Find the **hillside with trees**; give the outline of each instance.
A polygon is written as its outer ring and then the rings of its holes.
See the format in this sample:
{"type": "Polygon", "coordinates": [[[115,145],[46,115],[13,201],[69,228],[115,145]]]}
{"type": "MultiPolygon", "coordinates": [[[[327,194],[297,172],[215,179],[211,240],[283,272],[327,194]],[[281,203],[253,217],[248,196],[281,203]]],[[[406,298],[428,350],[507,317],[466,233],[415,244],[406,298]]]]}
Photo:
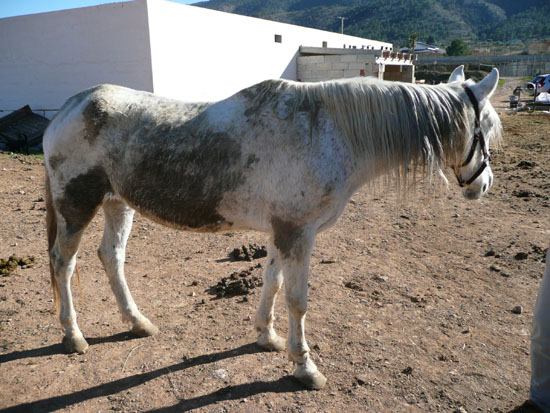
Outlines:
{"type": "Polygon", "coordinates": [[[414,33],[418,33],[418,40],[430,39],[439,46],[446,47],[455,39],[462,39],[470,44],[485,44],[515,42],[526,42],[550,38],[550,0],[544,0],[430,0],[271,0],[267,2],[263,0],[212,0],[194,5],[218,10],[336,32],[340,32],[341,22],[338,16],[345,17],[345,33],[357,36],[390,42],[397,48],[406,46],[410,35],[414,33]]]}

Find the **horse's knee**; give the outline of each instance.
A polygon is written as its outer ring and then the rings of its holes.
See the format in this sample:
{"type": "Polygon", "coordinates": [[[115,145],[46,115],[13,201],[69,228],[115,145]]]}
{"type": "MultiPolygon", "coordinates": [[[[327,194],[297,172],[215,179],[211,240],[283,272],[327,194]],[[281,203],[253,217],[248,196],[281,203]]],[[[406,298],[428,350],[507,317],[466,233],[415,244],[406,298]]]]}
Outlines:
{"type": "Polygon", "coordinates": [[[66,258],[62,257],[57,249],[53,249],[50,253],[50,260],[54,273],[55,278],[58,280],[69,278],[72,274],[72,270],[74,269],[74,265],[76,261],[76,257],[66,258]]]}
{"type": "Polygon", "coordinates": [[[286,296],[286,300],[287,306],[289,310],[294,316],[298,318],[303,316],[307,311],[307,294],[295,293],[289,293],[287,292],[286,296]]]}
{"type": "Polygon", "coordinates": [[[102,243],[102,245],[98,248],[97,253],[99,259],[103,265],[105,269],[109,272],[111,269],[111,267],[115,267],[120,263],[124,261],[124,253],[120,251],[115,247],[108,247],[102,243]]]}
{"type": "Polygon", "coordinates": [[[104,267],[110,264],[109,254],[108,254],[103,245],[101,245],[97,250],[97,255],[100,261],[103,265],[104,267]]]}

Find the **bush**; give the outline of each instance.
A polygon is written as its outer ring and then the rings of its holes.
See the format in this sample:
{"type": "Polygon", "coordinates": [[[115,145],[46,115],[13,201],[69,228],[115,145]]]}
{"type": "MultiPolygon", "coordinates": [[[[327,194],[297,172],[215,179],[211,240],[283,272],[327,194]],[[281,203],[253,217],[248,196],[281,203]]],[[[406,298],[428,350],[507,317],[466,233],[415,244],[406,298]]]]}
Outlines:
{"type": "Polygon", "coordinates": [[[448,56],[462,56],[469,55],[471,54],[471,50],[469,49],[467,44],[461,39],[456,39],[451,42],[451,45],[450,45],[446,47],[446,51],[448,56]]]}

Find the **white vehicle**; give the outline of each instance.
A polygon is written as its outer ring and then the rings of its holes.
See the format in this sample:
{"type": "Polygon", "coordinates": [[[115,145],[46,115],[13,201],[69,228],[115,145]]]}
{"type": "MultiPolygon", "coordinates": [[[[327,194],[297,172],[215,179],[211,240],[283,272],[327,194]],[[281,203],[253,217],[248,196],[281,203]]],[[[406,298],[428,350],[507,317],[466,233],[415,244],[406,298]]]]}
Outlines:
{"type": "Polygon", "coordinates": [[[538,95],[541,93],[550,93],[550,74],[546,74],[542,75],[538,75],[529,82],[524,83],[522,90],[525,93],[530,96],[538,95]]]}

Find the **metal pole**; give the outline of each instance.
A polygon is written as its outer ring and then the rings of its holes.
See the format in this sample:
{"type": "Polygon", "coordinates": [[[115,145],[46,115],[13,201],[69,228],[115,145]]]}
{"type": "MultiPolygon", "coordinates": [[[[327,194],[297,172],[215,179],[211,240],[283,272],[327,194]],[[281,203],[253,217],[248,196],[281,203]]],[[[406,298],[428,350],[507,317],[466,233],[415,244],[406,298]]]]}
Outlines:
{"type": "Polygon", "coordinates": [[[344,32],[344,20],[348,18],[344,17],[338,16],[337,18],[341,19],[341,34],[345,33],[344,32]]]}

